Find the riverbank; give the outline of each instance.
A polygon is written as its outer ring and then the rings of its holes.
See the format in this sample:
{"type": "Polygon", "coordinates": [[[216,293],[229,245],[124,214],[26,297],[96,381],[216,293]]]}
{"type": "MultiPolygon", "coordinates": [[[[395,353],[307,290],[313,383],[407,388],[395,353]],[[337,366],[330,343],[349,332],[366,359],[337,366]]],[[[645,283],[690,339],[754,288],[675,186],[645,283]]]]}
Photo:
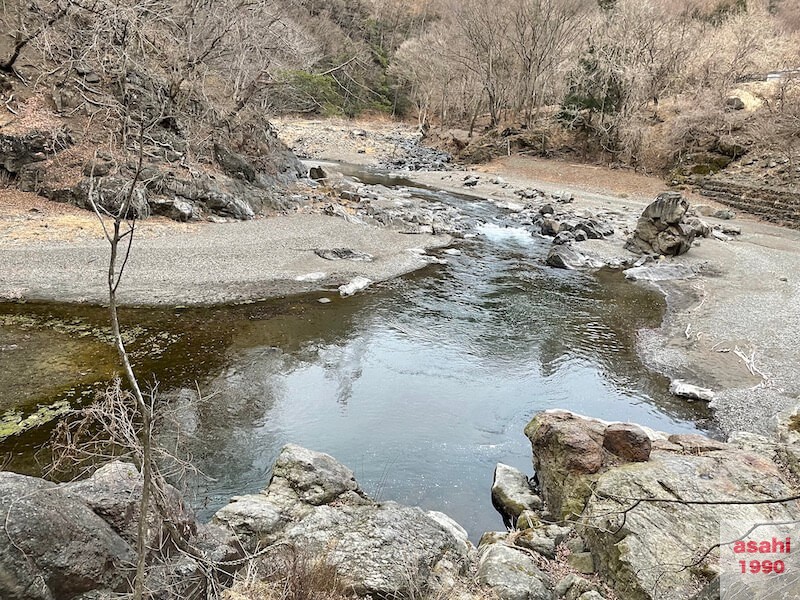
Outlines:
{"type": "MultiPolygon", "coordinates": [[[[300,212],[243,222],[181,224],[165,219],[151,219],[137,224],[136,238],[118,296],[122,305],[210,305],[247,302],[313,291],[330,292],[360,276],[375,282],[396,277],[429,264],[421,250],[448,245],[449,236],[415,236],[319,214],[300,212]],[[346,248],[371,255],[370,261],[330,260],[321,257],[313,250],[346,248]]],[[[18,198],[15,211],[6,206],[0,220],[0,300],[28,300],[99,304],[107,302],[106,278],[109,249],[96,218],[91,213],[34,198],[18,198]]]]}

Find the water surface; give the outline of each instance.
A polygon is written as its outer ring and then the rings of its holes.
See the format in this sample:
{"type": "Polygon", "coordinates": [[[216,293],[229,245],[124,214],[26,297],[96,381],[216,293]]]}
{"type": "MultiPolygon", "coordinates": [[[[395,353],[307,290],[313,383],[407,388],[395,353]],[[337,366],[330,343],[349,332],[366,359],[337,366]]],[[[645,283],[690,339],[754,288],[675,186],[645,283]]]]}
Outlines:
{"type": "MultiPolygon", "coordinates": [[[[365,491],[373,496],[444,511],[464,525],[475,539],[485,530],[503,528],[488,498],[495,463],[505,462],[532,474],[530,446],[522,430],[537,411],[561,407],[603,419],[633,421],[662,430],[692,432],[707,426],[708,412],[668,394],[666,380],[644,368],[634,352],[637,330],[659,325],[665,304],[657,293],[625,281],[620,273],[602,272],[595,275],[550,269],[542,265],[550,242],[508,225],[495,206],[443,194],[436,197],[460,207],[475,219],[477,237],[456,242],[462,254],[403,278],[378,285],[352,298],[341,299],[332,291],[251,305],[205,309],[126,309],[121,316],[140,378],[157,383],[181,418],[191,459],[209,478],[194,480],[191,495],[202,516],[208,517],[232,495],[260,491],[267,484],[270,464],[287,441],[330,453],[352,468],[365,491]],[[317,302],[322,295],[332,300],[328,305],[317,302]]],[[[0,410],[32,411],[43,404],[89,397],[113,375],[114,353],[107,340],[106,311],[101,308],[10,304],[0,306],[0,404],[0,410]],[[52,377],[38,372],[52,366],[52,377]]],[[[0,442],[11,468],[39,474],[46,455],[47,426],[0,442]]]]}

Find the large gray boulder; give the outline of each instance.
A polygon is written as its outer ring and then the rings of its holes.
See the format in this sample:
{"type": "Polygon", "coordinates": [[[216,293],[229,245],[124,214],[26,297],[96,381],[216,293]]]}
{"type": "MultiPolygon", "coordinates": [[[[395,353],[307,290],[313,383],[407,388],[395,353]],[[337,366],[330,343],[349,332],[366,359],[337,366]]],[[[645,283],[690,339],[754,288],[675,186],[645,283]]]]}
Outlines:
{"type": "Polygon", "coordinates": [[[70,600],[93,590],[122,591],[127,589],[128,570],[135,562],[135,553],[131,546],[76,495],[71,494],[62,487],[40,479],[7,472],[0,472],[0,520],[3,524],[3,531],[0,537],[0,597],[4,600],[70,600]]]}
{"type": "Polygon", "coordinates": [[[550,600],[551,596],[546,583],[547,577],[536,565],[533,559],[523,551],[501,543],[494,543],[482,548],[477,571],[477,578],[480,583],[486,585],[502,600],[550,600]]]}
{"type": "Polygon", "coordinates": [[[392,503],[377,503],[361,492],[352,472],[329,455],[290,444],[282,449],[273,467],[273,474],[268,487],[260,494],[237,497],[214,516],[214,523],[232,530],[249,549],[272,544],[275,549],[265,559],[275,561],[275,569],[290,563],[293,556],[307,558],[333,568],[343,583],[360,595],[372,595],[378,597],[407,598],[451,585],[462,576],[474,548],[468,541],[466,531],[447,515],[392,503]]]}
{"type": "Polygon", "coordinates": [[[213,523],[227,527],[235,533],[250,550],[262,545],[274,543],[282,534],[287,525],[300,520],[312,513],[316,507],[335,501],[358,504],[364,502],[371,503],[360,490],[352,471],[327,454],[310,450],[294,444],[287,444],[281,450],[273,466],[271,478],[267,488],[260,493],[233,497],[230,503],[222,508],[214,515],[213,523]]]}
{"type": "Polygon", "coordinates": [[[466,567],[468,556],[464,551],[465,540],[456,538],[451,529],[442,525],[419,508],[389,502],[379,505],[343,506],[323,506],[288,530],[282,541],[291,544],[297,552],[321,556],[328,564],[333,565],[345,585],[359,595],[398,598],[409,598],[418,593],[424,593],[433,588],[435,575],[444,565],[458,573],[466,567]]]}
{"type": "MultiPolygon", "coordinates": [[[[90,478],[62,485],[62,489],[79,498],[131,545],[135,545],[138,535],[138,526],[143,480],[138,470],[133,464],[115,461],[102,466],[90,478]]],[[[148,547],[154,550],[162,547],[170,535],[164,523],[165,517],[186,540],[197,528],[193,513],[184,503],[181,494],[171,485],[165,484],[163,508],[167,514],[159,514],[152,502],[148,516],[148,547]]]]}
{"type": "Polygon", "coordinates": [[[652,203],[647,206],[638,220],[636,229],[626,244],[628,250],[638,253],[672,256],[683,254],[689,250],[698,232],[697,228],[683,222],[684,217],[689,207],[689,202],[676,192],[665,192],[658,195],[652,203]]]}
{"type": "MultiPolygon", "coordinates": [[[[662,598],[691,598],[699,583],[713,579],[717,568],[713,561],[690,568],[698,556],[719,542],[721,519],[745,522],[795,521],[800,519],[798,503],[744,504],[721,505],[714,502],[773,500],[797,493],[786,481],[777,465],[763,452],[755,453],[696,434],[667,435],[643,429],[650,439],[652,449],[646,461],[622,463],[606,449],[618,447],[619,440],[605,444],[610,424],[561,411],[538,414],[525,431],[531,440],[541,487],[550,510],[573,519],[598,571],[613,584],[618,596],[635,600],[662,598]],[[683,504],[675,500],[709,502],[709,504],[683,504]],[[652,501],[661,498],[669,502],[652,501]]],[[[624,436],[627,443],[640,436],[639,432],[624,436]]]]}
{"type": "Polygon", "coordinates": [[[280,506],[276,504],[264,494],[252,494],[241,496],[234,496],[227,505],[221,508],[213,517],[212,523],[229,528],[251,551],[260,545],[269,545],[277,539],[277,535],[287,523],[289,519],[283,516],[280,511],[280,506]]]}
{"type": "Polygon", "coordinates": [[[273,466],[272,477],[266,494],[276,502],[288,504],[301,503],[317,507],[331,502],[346,492],[356,492],[359,488],[352,471],[327,454],[310,450],[294,444],[289,444],[283,447],[273,466]]]}
{"type": "Polygon", "coordinates": [[[552,246],[545,260],[547,265],[556,268],[571,270],[577,270],[585,268],[597,268],[602,267],[603,263],[578,251],[568,244],[561,244],[552,246]]]}

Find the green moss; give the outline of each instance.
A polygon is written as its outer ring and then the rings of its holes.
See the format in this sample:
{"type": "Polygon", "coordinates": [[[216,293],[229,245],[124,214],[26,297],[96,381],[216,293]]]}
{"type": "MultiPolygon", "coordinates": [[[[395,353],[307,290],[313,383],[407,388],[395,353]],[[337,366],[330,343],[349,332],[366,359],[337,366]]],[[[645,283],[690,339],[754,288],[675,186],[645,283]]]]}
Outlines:
{"type": "Polygon", "coordinates": [[[67,400],[62,400],[47,406],[41,406],[34,412],[25,416],[19,411],[10,411],[0,416],[0,441],[6,438],[43,425],[52,421],[70,412],[72,408],[67,400]]]}

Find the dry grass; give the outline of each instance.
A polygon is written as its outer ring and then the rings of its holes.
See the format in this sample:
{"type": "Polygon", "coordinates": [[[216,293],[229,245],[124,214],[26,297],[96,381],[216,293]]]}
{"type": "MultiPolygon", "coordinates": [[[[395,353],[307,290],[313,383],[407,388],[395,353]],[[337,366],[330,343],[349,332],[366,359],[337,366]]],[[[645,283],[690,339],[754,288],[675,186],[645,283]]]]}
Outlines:
{"type": "Polygon", "coordinates": [[[291,547],[281,547],[255,562],[251,563],[249,567],[238,575],[234,586],[223,593],[223,600],[349,600],[355,597],[339,578],[335,567],[326,562],[323,557],[306,553],[291,547]]]}

